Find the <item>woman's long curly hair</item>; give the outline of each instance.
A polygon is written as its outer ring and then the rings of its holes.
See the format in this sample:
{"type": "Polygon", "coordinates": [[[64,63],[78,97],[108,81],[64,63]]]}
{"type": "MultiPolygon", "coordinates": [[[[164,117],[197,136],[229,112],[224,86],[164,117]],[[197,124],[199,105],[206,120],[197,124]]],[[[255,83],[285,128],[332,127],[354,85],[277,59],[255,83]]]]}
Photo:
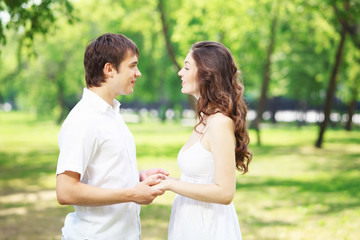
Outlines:
{"type": "Polygon", "coordinates": [[[244,174],[248,171],[248,166],[252,158],[252,154],[248,149],[248,145],[250,141],[246,125],[246,120],[247,108],[243,97],[244,87],[239,78],[240,72],[237,67],[230,51],[223,45],[217,42],[204,41],[193,44],[191,48],[192,56],[196,63],[197,69],[197,81],[200,94],[197,103],[197,115],[199,119],[199,123],[194,127],[195,131],[197,126],[204,123],[204,116],[208,116],[220,112],[233,120],[234,124],[234,130],[236,141],[235,155],[236,159],[236,168],[244,174]]]}

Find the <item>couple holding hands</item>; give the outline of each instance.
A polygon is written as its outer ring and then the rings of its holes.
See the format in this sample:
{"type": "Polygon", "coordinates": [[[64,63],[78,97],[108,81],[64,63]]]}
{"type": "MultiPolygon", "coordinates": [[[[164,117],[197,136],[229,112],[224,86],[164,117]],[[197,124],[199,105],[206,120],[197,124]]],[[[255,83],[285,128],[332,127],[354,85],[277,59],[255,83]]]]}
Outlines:
{"type": "Polygon", "coordinates": [[[253,154],[248,150],[249,138],[246,126],[246,105],[243,99],[244,88],[239,79],[239,71],[229,50],[220,43],[207,41],[194,43],[184,61],[184,66],[178,73],[181,79],[182,93],[193,95],[197,100],[197,123],[189,139],[179,152],[177,160],[182,173],[180,179],[171,178],[166,170],[158,168],[139,171],[137,167],[135,144],[134,139],[120,114],[120,104],[114,97],[133,93],[136,80],[141,74],[138,68],[139,52],[135,43],[124,35],[107,33],[99,37],[87,46],[84,57],[86,85],[81,99],[68,115],[61,128],[59,135],[59,145],[60,151],[56,173],[57,177],[56,190],[58,202],[63,205],[74,205],[75,211],[67,215],[62,232],[62,240],[90,240],[97,239],[112,240],[116,239],[133,240],[141,238],[140,205],[151,203],[155,198],[168,190],[176,193],[171,213],[168,234],[168,239],[191,240],[240,240],[241,234],[238,219],[232,200],[236,190],[236,169],[246,174],[253,154]]]}

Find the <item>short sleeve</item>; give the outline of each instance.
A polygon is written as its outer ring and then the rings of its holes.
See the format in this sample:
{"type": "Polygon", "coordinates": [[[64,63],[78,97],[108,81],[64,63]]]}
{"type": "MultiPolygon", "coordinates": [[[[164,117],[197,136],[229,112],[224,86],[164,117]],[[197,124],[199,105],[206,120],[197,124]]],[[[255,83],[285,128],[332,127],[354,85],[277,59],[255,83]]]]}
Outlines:
{"type": "Polygon", "coordinates": [[[98,140],[95,129],[89,124],[73,123],[65,123],[61,128],[58,139],[60,152],[59,155],[56,174],[60,174],[66,171],[71,171],[79,173],[81,175],[80,179],[82,179],[85,171],[92,158],[93,158],[97,150],[98,140]]]}

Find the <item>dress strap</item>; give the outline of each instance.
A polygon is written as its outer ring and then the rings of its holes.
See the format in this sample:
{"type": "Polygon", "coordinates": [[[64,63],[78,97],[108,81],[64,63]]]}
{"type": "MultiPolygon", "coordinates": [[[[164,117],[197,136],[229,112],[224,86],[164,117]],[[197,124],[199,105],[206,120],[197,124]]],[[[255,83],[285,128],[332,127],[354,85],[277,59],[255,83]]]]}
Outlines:
{"type": "Polygon", "coordinates": [[[201,140],[205,134],[208,129],[208,126],[206,125],[202,132],[202,133],[199,140],[201,141],[201,140]]]}

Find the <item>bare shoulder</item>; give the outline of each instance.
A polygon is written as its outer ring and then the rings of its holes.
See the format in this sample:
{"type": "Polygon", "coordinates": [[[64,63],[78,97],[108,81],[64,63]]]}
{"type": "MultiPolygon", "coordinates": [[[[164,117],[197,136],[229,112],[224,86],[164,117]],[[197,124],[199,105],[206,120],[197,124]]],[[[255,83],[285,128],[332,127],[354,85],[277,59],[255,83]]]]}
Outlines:
{"type": "Polygon", "coordinates": [[[207,140],[212,150],[221,148],[222,149],[226,146],[231,146],[234,142],[234,125],[233,120],[229,117],[221,113],[217,113],[209,117],[207,122],[208,126],[208,133],[207,140]]]}
{"type": "Polygon", "coordinates": [[[222,113],[217,113],[212,115],[208,118],[207,122],[209,129],[216,129],[218,130],[219,128],[224,129],[232,129],[234,128],[234,124],[232,119],[222,113]]]}

